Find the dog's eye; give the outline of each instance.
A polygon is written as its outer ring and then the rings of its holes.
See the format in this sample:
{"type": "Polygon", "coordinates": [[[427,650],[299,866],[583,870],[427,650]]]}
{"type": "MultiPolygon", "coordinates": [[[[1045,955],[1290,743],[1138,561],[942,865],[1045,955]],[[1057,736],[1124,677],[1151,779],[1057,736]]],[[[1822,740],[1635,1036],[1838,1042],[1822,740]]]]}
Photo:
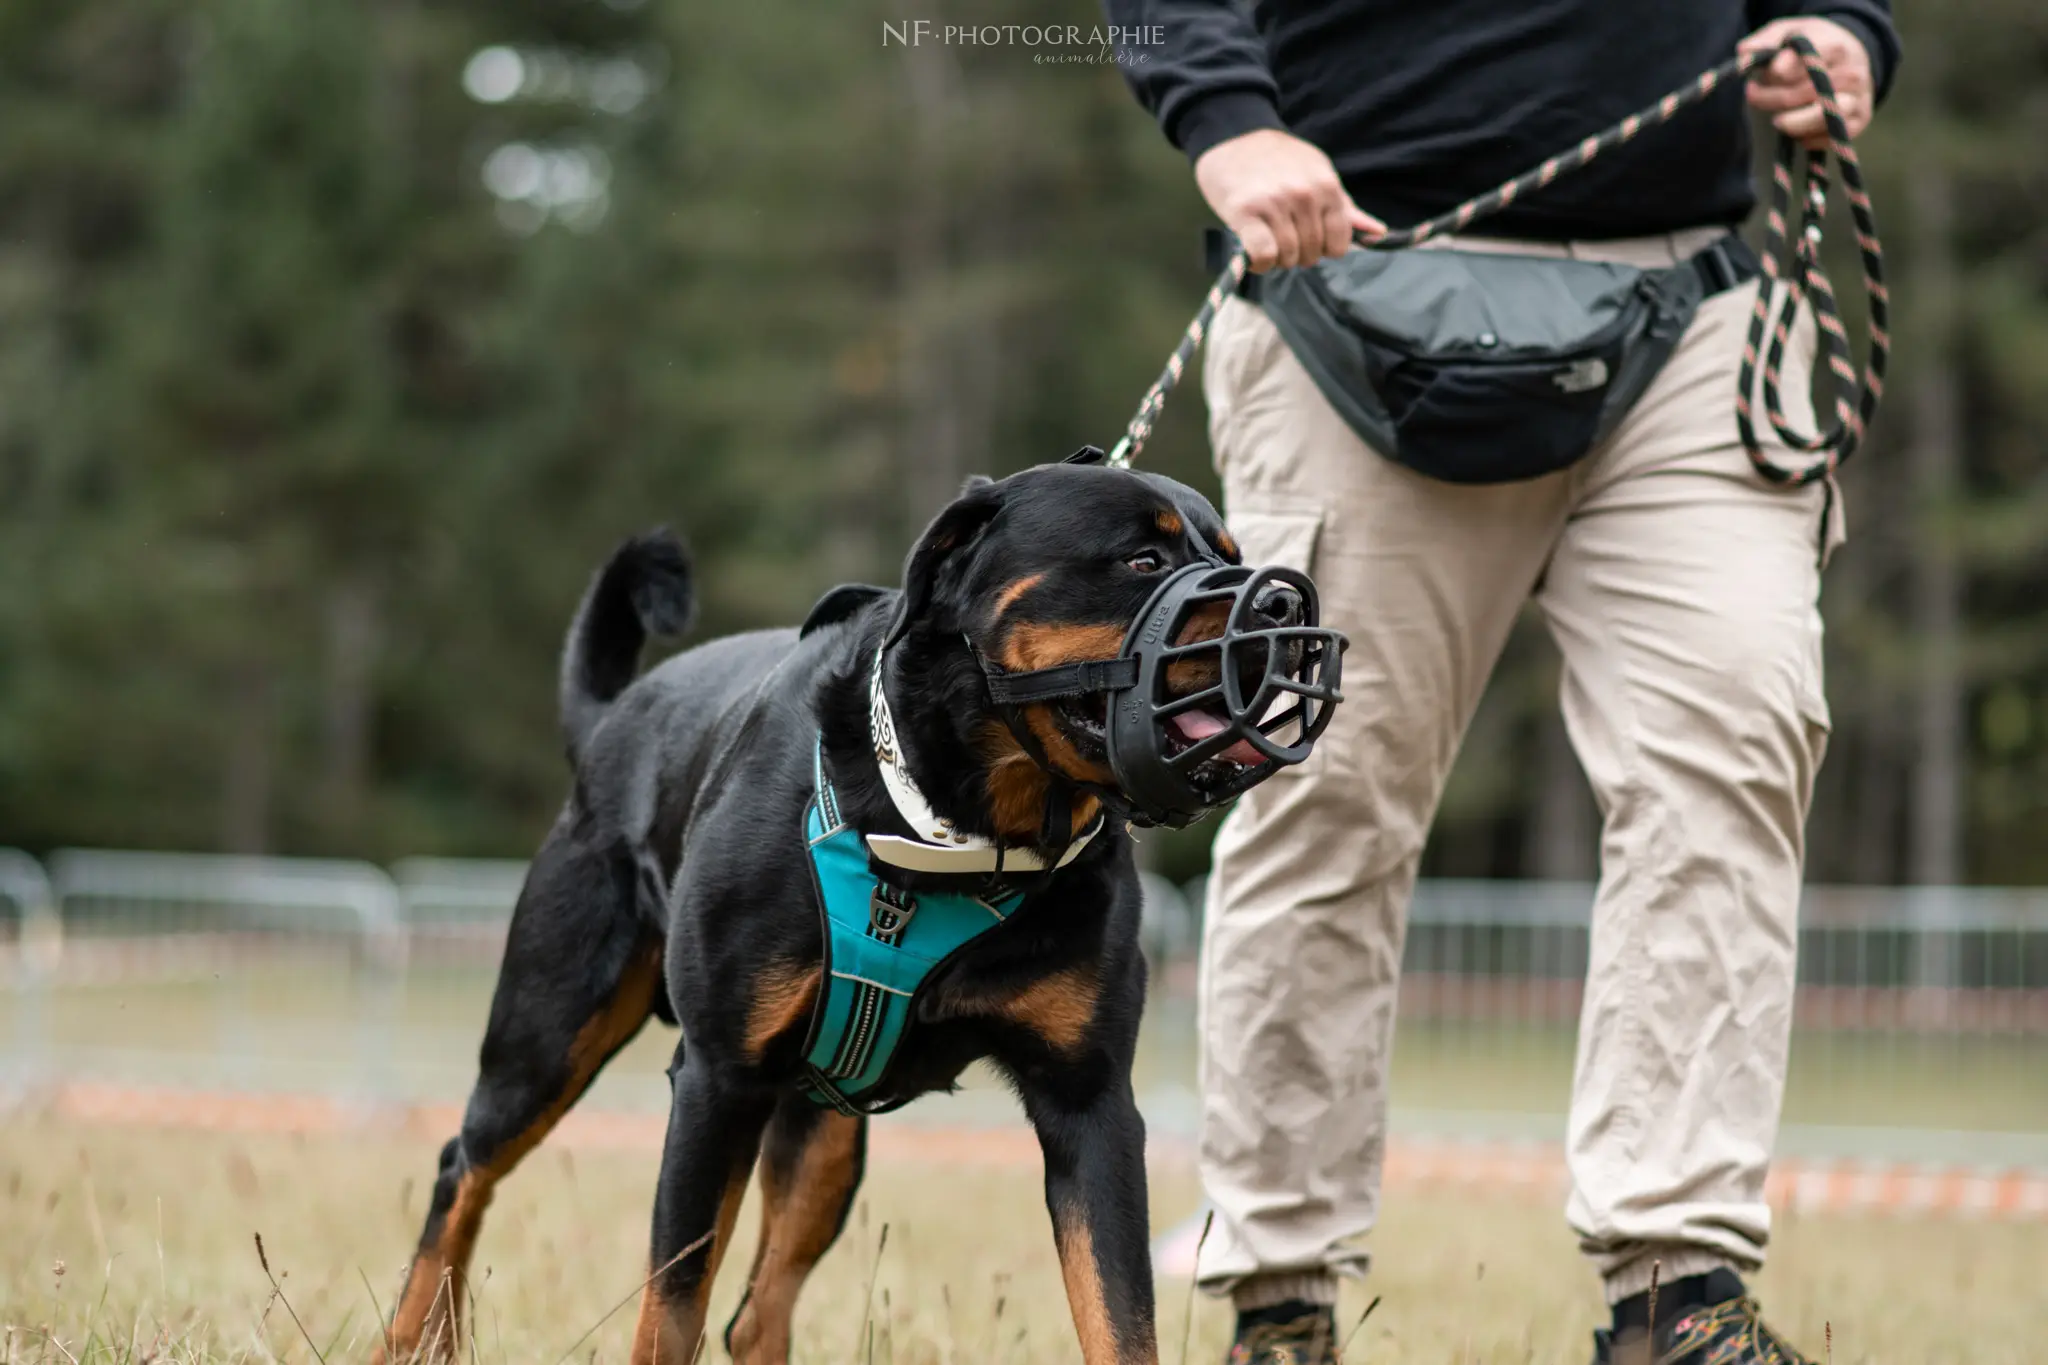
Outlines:
{"type": "Polygon", "coordinates": [[[1164,560],[1156,551],[1143,550],[1126,560],[1127,565],[1138,572],[1147,574],[1159,572],[1164,566],[1164,560]]]}

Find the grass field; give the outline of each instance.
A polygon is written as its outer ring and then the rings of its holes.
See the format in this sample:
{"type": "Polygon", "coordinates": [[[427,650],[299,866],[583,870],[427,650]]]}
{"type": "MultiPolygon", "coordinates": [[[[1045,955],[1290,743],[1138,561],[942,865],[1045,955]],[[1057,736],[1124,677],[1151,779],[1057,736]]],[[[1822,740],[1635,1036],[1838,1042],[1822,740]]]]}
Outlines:
{"type": "MultiPolygon", "coordinates": [[[[57,1071],[138,1083],[346,1093],[359,1083],[414,1100],[461,1100],[470,1081],[494,975],[489,969],[415,967],[387,1007],[357,996],[363,985],[342,971],[299,968],[248,970],[193,982],[66,986],[42,1001],[38,1029],[56,1053],[57,1071]],[[389,1011],[388,1033],[364,1031],[381,1008],[389,1011]]],[[[2048,1132],[2048,1051],[2040,1038],[1803,1033],[1795,1036],[1784,1117],[1787,1124],[2038,1134],[2048,1132]]],[[[1463,1024],[1404,1021],[1398,1033],[1391,1084],[1396,1113],[1451,1115],[1475,1110],[1560,1116],[1569,1095],[1575,1033],[1567,1026],[1506,1021],[1463,1024]]],[[[1194,1003],[1161,993],[1148,1012],[1135,1073],[1141,1096],[1191,1091],[1195,1075],[1194,1003]]],[[[665,1108],[673,1031],[651,1026],[601,1077],[591,1103],[613,1109],[665,1108]]],[[[0,1054],[24,1031],[20,1019],[0,1012],[0,1054]]],[[[1015,1113],[1007,1096],[995,1096],[1001,1118],[1015,1113]]]]}
{"type": "MultiPolygon", "coordinates": [[[[382,1137],[256,1137],[17,1120],[0,1127],[0,1362],[230,1362],[314,1359],[256,1260],[252,1236],[261,1233],[290,1305],[328,1361],[363,1359],[378,1329],[373,1298],[389,1306],[422,1209],[435,1143],[382,1137]]],[[[894,1365],[1033,1364],[1077,1359],[1033,1166],[913,1163],[878,1150],[856,1219],[814,1278],[798,1314],[798,1362],[864,1361],[863,1304],[873,1278],[874,1361],[894,1365]]],[[[2048,1226],[1785,1218],[1759,1290],[1775,1318],[1817,1354],[1827,1321],[1842,1365],[2037,1365],[2048,1337],[2048,1226]]],[[[1583,1365],[1598,1292],[1549,1202],[1457,1196],[1390,1190],[1371,1281],[1345,1305],[1348,1323],[1371,1292],[1385,1300],[1349,1350],[1349,1361],[1583,1365]]],[[[652,1153],[541,1150],[500,1192],[478,1254],[476,1362],[622,1361],[634,1307],[604,1315],[635,1292],[645,1254],[652,1153]]],[[[1191,1174],[1171,1168],[1154,1173],[1155,1227],[1180,1218],[1195,1200],[1191,1174]]],[[[1219,1360],[1228,1316],[1219,1304],[1197,1303],[1189,1361],[1219,1360]]],[[[1163,1360],[1179,1362],[1187,1286],[1171,1281],[1159,1293],[1163,1360]]],[[[750,1213],[717,1294],[717,1323],[730,1311],[752,1239],[750,1213]]]]}

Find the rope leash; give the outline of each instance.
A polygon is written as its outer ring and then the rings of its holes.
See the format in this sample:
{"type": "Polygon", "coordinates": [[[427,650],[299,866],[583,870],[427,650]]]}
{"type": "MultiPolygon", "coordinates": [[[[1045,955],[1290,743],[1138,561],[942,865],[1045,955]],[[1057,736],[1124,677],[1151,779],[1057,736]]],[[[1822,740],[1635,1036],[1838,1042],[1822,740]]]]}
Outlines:
{"type": "MultiPolygon", "coordinates": [[[[1799,144],[1785,134],[1778,137],[1762,259],[1763,270],[1740,366],[1736,413],[1740,439],[1759,475],[1774,483],[1797,487],[1828,476],[1857,449],[1879,408],[1889,350],[1888,295],[1874,214],[1855,152],[1824,63],[1809,40],[1795,34],[1779,49],[1736,56],[1704,73],[1695,81],[1523,174],[1432,219],[1355,244],[1370,250],[1399,250],[1464,229],[1652,128],[1660,126],[1790,49],[1801,57],[1823,110],[1830,148],[1806,156],[1799,233],[1789,246],[1787,240],[1799,144]],[[1853,363],[1850,341],[1820,259],[1824,213],[1830,186],[1829,155],[1837,161],[1858,238],[1868,304],[1868,360],[1860,373],[1853,363]],[[1833,380],[1835,425],[1808,437],[1791,429],[1783,411],[1779,381],[1783,354],[1801,300],[1811,303],[1833,380]],[[1763,363],[1765,417],[1785,445],[1820,457],[1801,469],[1785,468],[1767,457],[1757,434],[1751,400],[1759,357],[1763,363]]],[[[1168,396],[1180,381],[1223,302],[1236,293],[1248,269],[1248,256],[1242,248],[1233,253],[1107,461],[1112,467],[1128,467],[1146,443],[1168,396]]]]}

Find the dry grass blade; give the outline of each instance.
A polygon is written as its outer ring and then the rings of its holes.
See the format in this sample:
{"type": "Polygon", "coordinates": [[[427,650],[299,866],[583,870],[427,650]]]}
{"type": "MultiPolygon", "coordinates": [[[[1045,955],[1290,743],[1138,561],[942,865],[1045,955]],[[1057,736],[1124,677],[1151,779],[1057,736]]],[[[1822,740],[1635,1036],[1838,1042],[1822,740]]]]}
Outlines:
{"type": "Polygon", "coordinates": [[[254,1232],[253,1238],[260,1265],[269,1281],[277,1300],[283,1303],[303,1339],[321,1365],[326,1365],[326,1358],[310,1335],[284,1291],[278,1278],[270,1269],[260,1232],[254,1232]]]}
{"type": "MultiPolygon", "coordinates": [[[[631,1291],[619,1300],[577,1338],[559,1357],[556,1365],[565,1365],[582,1345],[628,1302],[641,1293],[660,1276],[687,1257],[709,1244],[715,1237],[715,1227],[679,1251],[668,1261],[653,1271],[631,1291]]],[[[699,1348],[703,1344],[700,1335],[699,1348]]]]}
{"type": "Polygon", "coordinates": [[[1655,1352],[1655,1337],[1661,1269],[1661,1260],[1653,1260],[1648,1290],[1647,1312],[1648,1326],[1647,1330],[1652,1352],[1655,1352]]]}
{"type": "Polygon", "coordinates": [[[1195,1250],[1194,1268],[1191,1273],[1187,1296],[1184,1320],[1183,1341],[1180,1354],[1180,1365],[1186,1365],[1191,1339],[1192,1322],[1201,1255],[1213,1227],[1215,1212],[1212,1208],[1206,1213],[1195,1250]]]}
{"type": "Polygon", "coordinates": [[[467,1334],[471,1365],[481,1365],[477,1337],[477,1328],[481,1321],[478,1310],[478,1302],[475,1287],[470,1278],[465,1276],[462,1282],[462,1287],[468,1298],[470,1329],[467,1334]]]}
{"type": "Polygon", "coordinates": [[[1376,1295],[1368,1304],[1351,1330],[1346,1335],[1337,1352],[1338,1363],[1342,1365],[1343,1356],[1359,1332],[1381,1303],[1382,1297],[1376,1295]]]}
{"type": "MultiPolygon", "coordinates": [[[[41,1335],[47,1346],[53,1348],[65,1357],[73,1365],[78,1365],[78,1358],[61,1343],[47,1327],[39,1328],[30,1327],[24,1330],[41,1335]]],[[[46,1352],[43,1358],[47,1359],[46,1352]]]]}
{"type": "Polygon", "coordinates": [[[941,1282],[941,1296],[947,1333],[945,1349],[943,1354],[944,1360],[950,1363],[958,1360],[958,1333],[953,1301],[949,1283],[941,1282]]]}
{"type": "Polygon", "coordinates": [[[1832,1365],[1832,1327],[1831,1320],[1824,1323],[1824,1341],[1825,1365],[1832,1365]]]}
{"type": "Polygon", "coordinates": [[[453,1268],[445,1267],[440,1272],[434,1296],[430,1302],[426,1320],[434,1324],[432,1335],[419,1345],[416,1351],[418,1358],[425,1360],[438,1360],[445,1335],[454,1332],[455,1307],[456,1303],[452,1291],[453,1268]],[[439,1311],[444,1295],[448,1296],[450,1311],[445,1315],[439,1311]]]}
{"type": "Polygon", "coordinates": [[[365,1271],[358,1265],[358,1274],[371,1301],[383,1336],[386,1361],[392,1360],[395,1356],[395,1352],[390,1334],[390,1326],[383,1313],[379,1302],[365,1271]]]}
{"type": "MultiPolygon", "coordinates": [[[[875,1255],[866,1291],[861,1331],[861,1337],[865,1339],[867,1357],[871,1362],[873,1351],[872,1311],[874,1290],[879,1274],[879,1268],[888,1242],[889,1223],[885,1221],[880,1227],[875,1255]]],[[[860,1348],[860,1342],[857,1338],[856,1349],[860,1348]]]]}
{"type": "Polygon", "coordinates": [[[93,1177],[90,1162],[82,1148],[78,1153],[81,1178],[89,1226],[100,1263],[105,1264],[112,1260],[109,1249],[95,1183],[93,1177]]]}

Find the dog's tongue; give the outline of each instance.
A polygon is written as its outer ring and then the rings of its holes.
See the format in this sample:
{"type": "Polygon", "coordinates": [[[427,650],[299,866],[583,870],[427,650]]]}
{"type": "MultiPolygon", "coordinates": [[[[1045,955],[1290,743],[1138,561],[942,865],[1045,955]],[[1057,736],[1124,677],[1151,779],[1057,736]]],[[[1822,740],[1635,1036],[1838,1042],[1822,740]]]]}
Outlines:
{"type": "MultiPolygon", "coordinates": [[[[1226,727],[1224,721],[1203,710],[1186,710],[1169,717],[1169,722],[1179,736],[1191,746],[1223,731],[1226,727]]],[[[1261,761],[1261,755],[1246,740],[1240,740],[1221,751],[1217,757],[1246,766],[1255,765],[1261,761]]]]}

